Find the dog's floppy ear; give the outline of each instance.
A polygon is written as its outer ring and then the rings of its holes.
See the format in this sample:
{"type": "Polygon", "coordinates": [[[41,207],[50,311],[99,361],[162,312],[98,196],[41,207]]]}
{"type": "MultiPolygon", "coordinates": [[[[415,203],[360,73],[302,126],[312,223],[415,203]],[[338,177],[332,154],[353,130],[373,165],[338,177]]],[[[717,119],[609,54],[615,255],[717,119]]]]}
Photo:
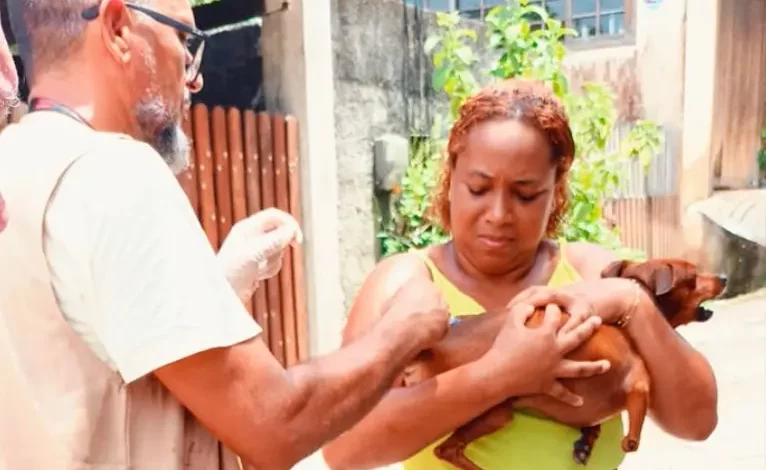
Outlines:
{"type": "Polygon", "coordinates": [[[654,293],[658,296],[666,294],[671,291],[674,285],[674,274],[673,269],[668,263],[663,263],[653,267],[652,277],[654,293]]]}
{"type": "Polygon", "coordinates": [[[655,259],[639,263],[633,263],[629,261],[619,261],[612,263],[602,271],[602,277],[620,277],[633,279],[641,284],[656,296],[664,295],[671,291],[677,282],[674,266],[662,260],[655,259]]]}
{"type": "Polygon", "coordinates": [[[630,263],[630,261],[624,260],[618,260],[612,262],[606,267],[602,270],[601,275],[602,278],[616,278],[621,276],[624,270],[630,263]]]}

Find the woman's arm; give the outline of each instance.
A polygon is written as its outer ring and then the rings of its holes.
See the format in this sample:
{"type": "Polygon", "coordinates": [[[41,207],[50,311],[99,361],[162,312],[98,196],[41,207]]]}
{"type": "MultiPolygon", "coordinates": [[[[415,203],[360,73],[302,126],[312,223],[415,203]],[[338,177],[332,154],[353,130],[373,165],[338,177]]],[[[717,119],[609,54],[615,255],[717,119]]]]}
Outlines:
{"type": "MultiPolygon", "coordinates": [[[[668,323],[659,312],[650,296],[642,290],[639,306],[634,316],[625,328],[647,365],[652,381],[652,391],[650,403],[650,414],[655,422],[665,431],[679,438],[691,440],[706,440],[717,426],[717,386],[712,368],[704,356],[691,347],[668,323]]],[[[575,267],[585,279],[598,279],[602,270],[617,258],[614,253],[599,246],[586,243],[574,243],[567,246],[567,254],[575,267]]]]}
{"type": "MultiPolygon", "coordinates": [[[[504,400],[507,396],[502,387],[496,386],[489,368],[484,366],[482,360],[454,369],[410,388],[394,388],[360,423],[325,447],[323,451],[326,462],[333,470],[374,468],[404,460],[504,400]]],[[[414,276],[431,276],[425,264],[414,255],[404,254],[391,257],[381,262],[370,275],[357,296],[349,314],[348,322],[343,335],[343,344],[350,343],[379,318],[383,306],[398,288],[414,276]]]]}

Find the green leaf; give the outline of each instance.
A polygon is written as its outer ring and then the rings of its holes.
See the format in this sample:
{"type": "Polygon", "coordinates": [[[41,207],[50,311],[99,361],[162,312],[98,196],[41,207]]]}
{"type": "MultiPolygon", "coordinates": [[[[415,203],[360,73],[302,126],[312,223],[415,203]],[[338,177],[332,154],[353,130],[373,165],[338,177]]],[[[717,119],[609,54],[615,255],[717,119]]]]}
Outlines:
{"type": "Polygon", "coordinates": [[[504,39],[503,35],[496,32],[492,32],[494,33],[489,34],[488,41],[488,45],[490,49],[497,49],[502,46],[504,39]]]}
{"type": "Polygon", "coordinates": [[[471,48],[467,46],[463,46],[455,50],[456,55],[465,65],[469,65],[473,63],[474,59],[473,52],[471,48]]]}
{"type": "Polygon", "coordinates": [[[438,67],[434,72],[432,79],[432,86],[434,90],[439,91],[443,90],[449,77],[449,69],[446,67],[438,67]]]}
{"type": "Polygon", "coordinates": [[[441,36],[437,35],[433,35],[426,40],[424,44],[424,52],[427,54],[431,54],[431,53],[436,46],[441,42],[441,36]]]}

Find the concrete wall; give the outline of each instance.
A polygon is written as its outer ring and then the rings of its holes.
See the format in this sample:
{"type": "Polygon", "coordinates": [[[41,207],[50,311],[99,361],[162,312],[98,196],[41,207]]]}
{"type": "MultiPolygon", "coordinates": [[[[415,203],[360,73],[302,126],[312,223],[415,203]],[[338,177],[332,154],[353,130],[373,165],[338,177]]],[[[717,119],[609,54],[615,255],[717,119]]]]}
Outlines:
{"type": "MultiPolygon", "coordinates": [[[[263,21],[261,44],[263,52],[264,87],[267,109],[293,114],[298,118],[300,137],[301,175],[305,264],[309,327],[310,350],[312,354],[325,353],[338,348],[344,315],[343,296],[340,287],[340,272],[338,260],[338,196],[336,148],[333,107],[335,102],[333,82],[330,8],[330,0],[291,1],[289,11],[265,17],[263,21]]],[[[279,9],[282,0],[266,0],[266,11],[279,9]]]]}
{"type": "Polygon", "coordinates": [[[373,192],[373,161],[372,146],[375,139],[386,133],[395,133],[406,137],[413,133],[430,131],[429,119],[444,102],[443,98],[435,97],[430,86],[430,67],[418,37],[425,38],[434,28],[434,15],[428,12],[419,23],[414,9],[404,6],[402,0],[332,0],[334,83],[338,178],[338,200],[340,259],[345,305],[349,306],[362,282],[376,262],[376,213],[373,192]]]}

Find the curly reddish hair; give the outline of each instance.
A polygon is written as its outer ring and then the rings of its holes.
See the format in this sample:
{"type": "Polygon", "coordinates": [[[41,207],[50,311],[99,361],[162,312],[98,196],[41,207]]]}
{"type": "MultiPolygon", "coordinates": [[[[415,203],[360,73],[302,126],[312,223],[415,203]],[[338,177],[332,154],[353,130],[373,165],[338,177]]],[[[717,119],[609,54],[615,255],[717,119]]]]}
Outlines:
{"type": "Polygon", "coordinates": [[[442,163],[440,180],[433,199],[432,212],[445,231],[450,231],[450,204],[449,197],[452,171],[455,167],[458,155],[463,151],[468,133],[476,124],[495,119],[519,119],[542,132],[550,144],[553,163],[556,165],[556,182],[554,198],[554,207],[547,225],[545,235],[550,237],[555,235],[567,210],[569,202],[568,186],[566,177],[571,167],[575,153],[575,145],[567,114],[563,106],[548,87],[541,82],[524,79],[507,79],[484,87],[465,101],[460,108],[458,118],[450,130],[446,156],[442,163]]]}

